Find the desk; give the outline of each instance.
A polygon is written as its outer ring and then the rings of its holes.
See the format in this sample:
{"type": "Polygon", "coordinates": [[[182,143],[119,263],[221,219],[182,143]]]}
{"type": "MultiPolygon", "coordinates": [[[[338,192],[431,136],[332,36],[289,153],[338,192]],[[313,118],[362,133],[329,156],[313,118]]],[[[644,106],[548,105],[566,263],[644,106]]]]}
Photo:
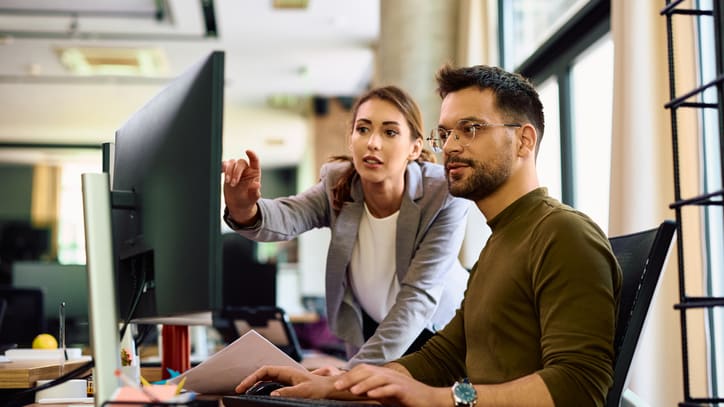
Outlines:
{"type": "MultiPolygon", "coordinates": [[[[19,361],[0,363],[0,389],[25,389],[34,387],[37,380],[54,379],[60,376],[60,361],[36,360],[38,361],[19,361]]],[[[64,372],[66,373],[83,365],[89,361],[86,360],[78,360],[65,362],[64,372]]]]}
{"type": "MultiPolygon", "coordinates": [[[[55,361],[49,361],[20,361],[0,363],[0,389],[25,389],[34,387],[37,380],[52,379],[57,378],[60,374],[60,363],[55,361]]],[[[345,362],[338,358],[320,353],[310,353],[305,355],[302,365],[311,370],[321,367],[330,365],[338,367],[342,367],[345,362]]],[[[159,367],[141,367],[141,373],[147,380],[152,381],[160,380],[161,371],[159,367]]],[[[68,372],[88,362],[85,360],[65,362],[65,372],[68,372]]]]}

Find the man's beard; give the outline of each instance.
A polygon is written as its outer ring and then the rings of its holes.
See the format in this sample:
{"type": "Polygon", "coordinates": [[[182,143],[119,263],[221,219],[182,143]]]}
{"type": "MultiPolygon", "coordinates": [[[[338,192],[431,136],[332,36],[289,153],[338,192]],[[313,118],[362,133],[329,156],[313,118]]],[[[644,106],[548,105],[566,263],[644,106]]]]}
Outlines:
{"type": "Polygon", "coordinates": [[[474,201],[479,201],[491,195],[510,177],[512,164],[512,157],[504,154],[500,154],[491,162],[487,164],[474,160],[454,157],[447,160],[445,164],[454,162],[463,163],[469,166],[472,173],[464,179],[460,176],[453,176],[446,170],[448,182],[448,186],[450,193],[454,196],[465,198],[474,201]]]}

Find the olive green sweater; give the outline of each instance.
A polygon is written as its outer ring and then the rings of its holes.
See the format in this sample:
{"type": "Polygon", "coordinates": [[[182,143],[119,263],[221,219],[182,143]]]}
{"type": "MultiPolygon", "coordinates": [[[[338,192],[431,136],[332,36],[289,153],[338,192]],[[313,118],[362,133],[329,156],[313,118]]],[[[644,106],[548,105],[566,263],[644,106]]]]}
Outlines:
{"type": "Polygon", "coordinates": [[[585,215],[549,197],[545,188],[539,188],[520,198],[488,223],[493,232],[472,271],[463,303],[452,321],[426,344],[421,351],[397,360],[417,379],[434,386],[448,386],[462,377],[469,377],[473,384],[491,384],[505,382],[537,372],[546,384],[557,406],[602,406],[613,379],[613,346],[617,305],[621,282],[621,272],[606,237],[596,224],[585,215]]]}

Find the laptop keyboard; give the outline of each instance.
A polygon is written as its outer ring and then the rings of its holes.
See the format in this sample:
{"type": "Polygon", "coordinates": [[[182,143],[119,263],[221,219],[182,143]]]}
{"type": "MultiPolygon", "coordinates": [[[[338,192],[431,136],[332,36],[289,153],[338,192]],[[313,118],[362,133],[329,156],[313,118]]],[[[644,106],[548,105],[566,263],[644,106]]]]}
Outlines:
{"type": "MultiPolygon", "coordinates": [[[[368,405],[370,403],[349,401],[322,399],[312,399],[274,396],[252,395],[238,395],[234,396],[227,396],[223,397],[222,402],[225,407],[284,407],[288,406],[315,407],[321,406],[342,407],[358,407],[368,405]]],[[[372,404],[376,406],[381,404],[372,404]]]]}

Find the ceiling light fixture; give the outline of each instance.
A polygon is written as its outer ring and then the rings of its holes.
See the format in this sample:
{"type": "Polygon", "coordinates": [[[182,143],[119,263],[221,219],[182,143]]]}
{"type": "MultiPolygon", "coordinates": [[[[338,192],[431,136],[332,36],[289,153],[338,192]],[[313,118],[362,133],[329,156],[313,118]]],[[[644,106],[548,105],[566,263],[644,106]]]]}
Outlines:
{"type": "Polygon", "coordinates": [[[165,75],[168,70],[166,59],[161,49],[153,48],[118,48],[96,47],[73,47],[69,48],[56,48],[61,63],[72,73],[78,75],[141,76],[151,77],[165,75]]]}
{"type": "Polygon", "coordinates": [[[308,0],[273,0],[273,7],[277,9],[306,9],[308,5],[308,0]]]}

